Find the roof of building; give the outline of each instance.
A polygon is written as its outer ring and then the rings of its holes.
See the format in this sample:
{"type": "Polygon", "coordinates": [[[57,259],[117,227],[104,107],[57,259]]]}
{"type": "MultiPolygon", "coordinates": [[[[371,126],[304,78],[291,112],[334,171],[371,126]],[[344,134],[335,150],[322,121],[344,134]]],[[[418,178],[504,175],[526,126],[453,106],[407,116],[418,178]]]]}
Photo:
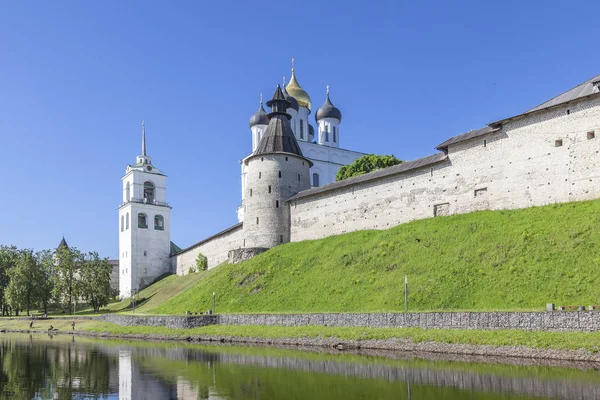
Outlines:
{"type": "Polygon", "coordinates": [[[69,247],[63,235],[62,239],[57,247],[57,250],[59,250],[64,247],[64,248],[69,249],[69,247]]]}
{"type": "Polygon", "coordinates": [[[501,125],[507,121],[524,116],[528,114],[548,109],[560,105],[591,96],[599,94],[600,84],[600,74],[567,91],[529,110],[523,113],[488,124],[488,126],[480,129],[470,131],[466,133],[452,137],[439,145],[435,148],[446,151],[449,145],[457,143],[482,136],[486,134],[495,132],[501,129],[501,125]]]}
{"type": "Polygon", "coordinates": [[[269,116],[270,120],[268,126],[253,155],[254,156],[263,154],[282,153],[289,153],[304,157],[292,130],[289,120],[291,117],[286,111],[289,105],[289,103],[284,96],[280,86],[278,85],[275,91],[273,98],[266,104],[273,109],[269,116]]]}
{"type": "Polygon", "coordinates": [[[490,133],[500,130],[500,128],[495,128],[488,126],[483,128],[470,131],[466,133],[452,137],[442,143],[436,147],[436,149],[446,151],[449,145],[464,141],[484,135],[490,133]]]}
{"type": "Polygon", "coordinates": [[[324,104],[320,107],[315,115],[315,120],[318,121],[324,118],[337,118],[341,123],[342,115],[340,110],[331,103],[329,95],[329,89],[327,89],[326,100],[324,104]]]}
{"type": "Polygon", "coordinates": [[[215,238],[232,231],[243,226],[243,222],[240,222],[213,235],[194,244],[186,248],[182,249],[177,246],[172,242],[171,243],[173,250],[173,246],[177,247],[178,251],[176,252],[171,252],[171,257],[176,255],[190,250],[215,238]]]}
{"type": "Polygon", "coordinates": [[[287,91],[284,85],[282,88],[282,89],[285,99],[289,101],[290,102],[290,106],[287,108],[291,108],[298,112],[299,108],[299,104],[297,100],[287,92],[287,91]]]}
{"type": "Polygon", "coordinates": [[[289,83],[288,83],[286,88],[288,93],[296,99],[299,105],[306,108],[310,110],[312,105],[310,96],[308,94],[304,89],[302,89],[297,80],[295,74],[295,70],[296,69],[292,68],[292,75],[289,83]]]}
{"type": "Polygon", "coordinates": [[[170,241],[170,255],[176,254],[182,251],[182,249],[174,243],[175,242],[170,241]]]}
{"type": "Polygon", "coordinates": [[[260,105],[258,111],[254,113],[251,117],[249,121],[249,125],[251,129],[254,125],[268,125],[269,121],[268,115],[267,114],[263,106],[262,96],[261,98],[260,105]]]}
{"type": "Polygon", "coordinates": [[[288,201],[291,201],[310,196],[366,182],[413,170],[441,162],[447,159],[447,155],[443,153],[436,153],[436,154],[382,169],[355,177],[340,181],[335,182],[324,186],[312,188],[301,192],[291,197],[288,201]]]}

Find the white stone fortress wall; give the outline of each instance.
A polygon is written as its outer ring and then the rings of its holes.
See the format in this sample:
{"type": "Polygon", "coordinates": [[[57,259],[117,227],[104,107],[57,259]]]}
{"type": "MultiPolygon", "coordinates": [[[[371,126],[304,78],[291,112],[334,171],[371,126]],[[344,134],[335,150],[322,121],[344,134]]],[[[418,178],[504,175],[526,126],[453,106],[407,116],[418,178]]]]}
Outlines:
{"type": "Polygon", "coordinates": [[[291,198],[289,202],[291,217],[291,241],[322,238],[327,236],[365,229],[384,229],[409,221],[443,215],[463,213],[484,209],[511,209],[555,203],[600,198],[600,98],[592,97],[569,103],[504,122],[498,130],[475,138],[448,145],[446,157],[443,153],[416,162],[422,166],[377,179],[369,179],[365,176],[341,187],[333,184],[320,190],[311,189],[291,198]]]}

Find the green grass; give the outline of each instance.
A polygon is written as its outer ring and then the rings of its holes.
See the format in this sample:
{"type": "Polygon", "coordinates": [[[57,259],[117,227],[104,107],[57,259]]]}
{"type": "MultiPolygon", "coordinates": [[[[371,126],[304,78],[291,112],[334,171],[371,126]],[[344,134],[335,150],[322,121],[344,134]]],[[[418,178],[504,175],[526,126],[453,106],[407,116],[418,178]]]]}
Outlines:
{"type": "MultiPolygon", "coordinates": [[[[156,282],[136,295],[136,303],[135,314],[141,314],[149,313],[153,309],[163,304],[172,297],[180,294],[186,291],[198,283],[208,272],[198,272],[200,273],[189,274],[183,278],[175,275],[168,276],[156,282]]],[[[119,302],[113,303],[106,307],[102,312],[131,312],[131,299],[127,298],[119,302]]],[[[91,310],[87,310],[89,314],[91,310]]]]}
{"type": "Polygon", "coordinates": [[[410,311],[450,310],[542,310],[546,303],[573,305],[600,304],[600,243],[600,201],[588,201],[508,211],[488,211],[416,221],[381,231],[362,231],[316,240],[284,244],[241,264],[219,266],[199,279],[195,276],[174,278],[177,282],[197,279],[197,283],[176,296],[174,292],[161,294],[161,302],[152,302],[144,311],[159,314],[183,314],[186,310],[199,311],[210,308],[212,292],[217,292],[217,312],[225,313],[274,312],[367,312],[404,310],[403,284],[405,275],[410,276],[410,311]]]}
{"type": "MultiPolygon", "coordinates": [[[[172,329],[164,327],[132,326],[121,326],[110,323],[95,321],[77,321],[76,330],[100,333],[106,332],[118,335],[134,334],[149,335],[147,334],[162,335],[182,339],[195,335],[230,336],[244,338],[256,337],[269,339],[292,338],[335,338],[341,340],[365,340],[376,339],[383,340],[393,338],[407,339],[415,343],[432,342],[455,344],[489,345],[496,346],[523,346],[533,348],[571,350],[583,349],[596,353],[600,347],[600,332],[531,332],[512,330],[487,331],[483,330],[450,330],[411,328],[371,328],[307,326],[303,327],[261,326],[227,326],[217,325],[188,329],[172,329]]],[[[62,332],[71,331],[70,320],[35,321],[34,330],[45,331],[50,325],[62,332]]],[[[19,330],[29,329],[29,321],[17,320],[0,320],[0,329],[19,330]]]]}

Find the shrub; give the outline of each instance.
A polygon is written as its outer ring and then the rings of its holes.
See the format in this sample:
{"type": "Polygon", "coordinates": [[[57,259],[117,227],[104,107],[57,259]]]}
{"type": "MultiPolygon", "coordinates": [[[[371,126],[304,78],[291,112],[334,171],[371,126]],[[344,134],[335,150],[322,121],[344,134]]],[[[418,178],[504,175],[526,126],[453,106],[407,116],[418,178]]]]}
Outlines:
{"type": "Polygon", "coordinates": [[[205,256],[201,253],[199,253],[197,258],[196,261],[196,271],[205,271],[209,268],[208,267],[207,257],[205,256]]]}

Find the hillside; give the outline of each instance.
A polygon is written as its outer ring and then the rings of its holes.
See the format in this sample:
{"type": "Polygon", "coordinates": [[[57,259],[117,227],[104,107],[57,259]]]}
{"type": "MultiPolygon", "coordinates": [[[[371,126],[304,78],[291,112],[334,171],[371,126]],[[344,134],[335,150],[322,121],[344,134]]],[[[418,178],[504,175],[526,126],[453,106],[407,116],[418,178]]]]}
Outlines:
{"type": "Polygon", "coordinates": [[[509,211],[486,211],[417,221],[381,231],[361,231],[318,240],[284,244],[241,264],[220,266],[206,273],[202,280],[195,277],[172,277],[175,281],[198,280],[193,286],[146,312],[169,314],[210,309],[212,291],[217,293],[217,312],[239,313],[256,312],[303,312],[404,311],[403,281],[406,274],[410,278],[410,310],[542,310],[547,302],[571,305],[600,303],[600,210],[600,201],[589,201],[509,211]]]}

